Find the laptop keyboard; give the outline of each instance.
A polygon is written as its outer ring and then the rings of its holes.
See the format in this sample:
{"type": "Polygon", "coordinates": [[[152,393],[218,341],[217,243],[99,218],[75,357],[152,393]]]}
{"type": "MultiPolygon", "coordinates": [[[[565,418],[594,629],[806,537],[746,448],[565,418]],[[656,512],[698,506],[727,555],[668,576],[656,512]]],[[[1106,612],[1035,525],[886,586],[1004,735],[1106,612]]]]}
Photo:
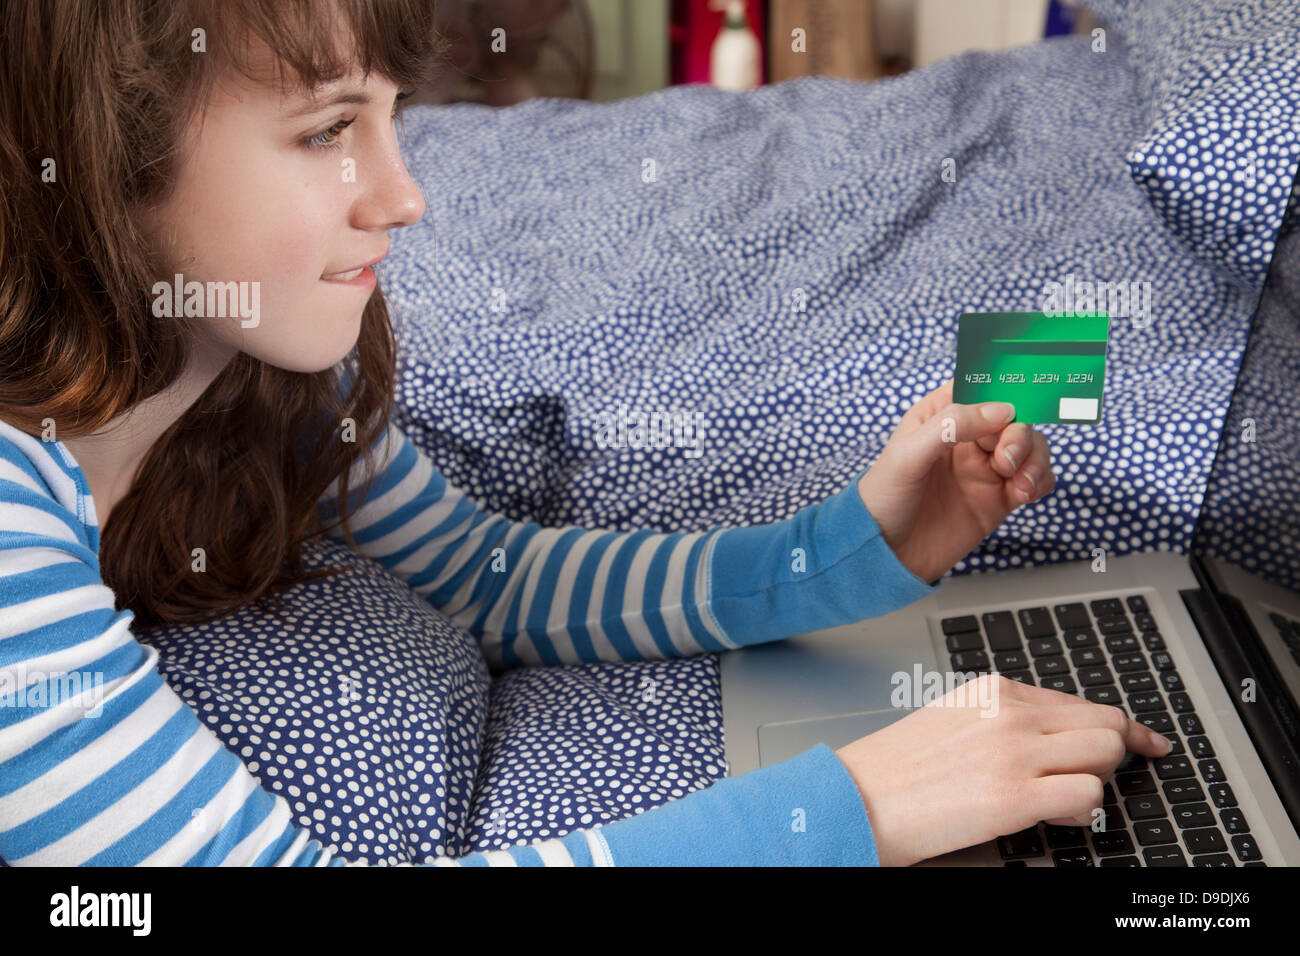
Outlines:
{"type": "Polygon", "coordinates": [[[1300,666],[1300,622],[1271,611],[1269,615],[1277,629],[1283,641],[1291,653],[1296,663],[1300,666]]]}
{"type": "Polygon", "coordinates": [[[1038,858],[1058,866],[1212,866],[1265,866],[1244,816],[1143,596],[1133,595],[1122,601],[1118,598],[993,612],[942,619],[942,629],[955,672],[992,672],[1022,682],[1082,696],[1089,701],[1116,706],[1174,742],[1170,754],[1157,760],[1130,753],[1104,787],[1102,830],[1039,824],[995,841],[1006,866],[1024,866],[1038,858]]]}

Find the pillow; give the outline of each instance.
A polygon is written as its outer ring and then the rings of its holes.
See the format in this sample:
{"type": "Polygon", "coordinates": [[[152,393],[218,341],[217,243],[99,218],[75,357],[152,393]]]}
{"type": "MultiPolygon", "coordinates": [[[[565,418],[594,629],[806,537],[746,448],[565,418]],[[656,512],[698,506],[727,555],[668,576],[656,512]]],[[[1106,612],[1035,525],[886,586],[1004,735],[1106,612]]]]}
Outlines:
{"type": "Polygon", "coordinates": [[[268,790],[286,798],[296,823],[344,858],[382,864],[460,855],[466,839],[489,689],[488,669],[476,642],[380,565],[329,537],[315,539],[303,547],[303,569],[345,567],[343,575],[296,584],[274,598],[274,611],[249,606],[209,624],[134,629],[140,642],[158,648],[160,674],[268,790]]]}
{"type": "Polygon", "coordinates": [[[1149,130],[1129,151],[1127,159],[1132,177],[1171,230],[1222,278],[1245,288],[1262,285],[1288,201],[1300,146],[1300,0],[1085,0],[1125,48],[1139,86],[1139,107],[1149,130]]]}

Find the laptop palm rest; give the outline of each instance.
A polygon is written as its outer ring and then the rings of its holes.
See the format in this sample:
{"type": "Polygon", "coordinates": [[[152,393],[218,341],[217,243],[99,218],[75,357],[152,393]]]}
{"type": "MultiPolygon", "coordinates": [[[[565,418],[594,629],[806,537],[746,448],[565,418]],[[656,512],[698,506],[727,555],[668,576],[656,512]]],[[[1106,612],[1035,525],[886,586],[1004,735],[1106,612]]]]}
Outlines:
{"type": "Polygon", "coordinates": [[[821,742],[834,750],[881,729],[912,712],[913,708],[891,708],[860,713],[765,724],[758,728],[760,765],[766,766],[796,757],[821,742]]]}

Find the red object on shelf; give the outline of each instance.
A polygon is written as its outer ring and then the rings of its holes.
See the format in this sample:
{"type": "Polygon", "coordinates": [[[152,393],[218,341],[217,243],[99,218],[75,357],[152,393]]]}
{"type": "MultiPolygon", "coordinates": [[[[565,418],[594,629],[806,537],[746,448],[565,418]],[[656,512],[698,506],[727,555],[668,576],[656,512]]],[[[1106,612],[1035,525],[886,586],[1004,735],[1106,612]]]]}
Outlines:
{"type": "MultiPolygon", "coordinates": [[[[709,9],[708,0],[672,0],[669,38],[671,55],[670,79],[672,84],[709,82],[710,55],[713,44],[723,26],[725,11],[709,9]]],[[[760,82],[767,83],[765,11],[765,0],[745,0],[748,24],[758,40],[762,53],[760,57],[760,82]]]]}

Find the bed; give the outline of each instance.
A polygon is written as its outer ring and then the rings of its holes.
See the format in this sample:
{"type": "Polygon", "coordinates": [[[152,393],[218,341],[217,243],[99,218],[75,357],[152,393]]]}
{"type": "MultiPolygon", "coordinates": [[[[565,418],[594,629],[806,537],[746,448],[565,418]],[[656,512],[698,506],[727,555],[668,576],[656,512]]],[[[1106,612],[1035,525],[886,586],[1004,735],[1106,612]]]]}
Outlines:
{"type": "MultiPolygon", "coordinates": [[[[1179,198],[1189,154],[1181,124],[1234,114],[1249,80],[1294,76],[1295,60],[1277,56],[1297,4],[1251,5],[1259,17],[1249,36],[1193,29],[1190,15],[1098,0],[1093,5],[1112,27],[1104,52],[1093,37],[1063,37],[999,54],[972,52],[875,84],[811,77],[735,95],[693,85],[608,104],[536,99],[503,110],[467,104],[410,109],[402,149],[429,206],[422,223],[397,232],[380,280],[397,320],[402,359],[397,423],[463,492],[512,519],[620,530],[690,531],[779,520],[840,490],[877,456],[904,411],[954,372],[957,316],[971,310],[1041,310],[1047,281],[1149,283],[1149,313],[1113,318],[1102,425],[1040,427],[1052,445],[1056,493],[1015,513],[951,574],[1154,550],[1185,551],[1190,542],[1260,285],[1297,156],[1295,93],[1282,90],[1269,144],[1220,174],[1241,189],[1246,214],[1218,229],[1179,198]],[[608,447],[597,441],[597,423],[620,408],[698,414],[697,447],[608,447]],[[1151,52],[1194,41],[1210,74],[1188,74],[1189,57],[1151,52]]],[[[346,563],[350,575],[293,589],[295,652],[332,650],[339,673],[396,656],[418,657],[439,691],[358,703],[358,722],[385,729],[367,785],[336,792],[348,815],[303,803],[297,820],[344,855],[383,863],[508,846],[628,816],[708,785],[726,773],[716,657],[487,672],[453,627],[371,563],[327,539],[309,553],[308,565],[346,563]],[[357,601],[357,639],[329,636],[321,607],[357,601]],[[399,639],[371,633],[363,622],[378,612],[403,619],[399,639]],[[426,661],[407,631],[437,645],[426,661]],[[456,730],[443,751],[422,740],[456,730]]],[[[268,785],[299,758],[272,732],[294,701],[248,710],[249,689],[267,676],[254,668],[216,670],[255,623],[246,609],[218,628],[163,628],[141,635],[160,649],[162,671],[268,785]]]]}

